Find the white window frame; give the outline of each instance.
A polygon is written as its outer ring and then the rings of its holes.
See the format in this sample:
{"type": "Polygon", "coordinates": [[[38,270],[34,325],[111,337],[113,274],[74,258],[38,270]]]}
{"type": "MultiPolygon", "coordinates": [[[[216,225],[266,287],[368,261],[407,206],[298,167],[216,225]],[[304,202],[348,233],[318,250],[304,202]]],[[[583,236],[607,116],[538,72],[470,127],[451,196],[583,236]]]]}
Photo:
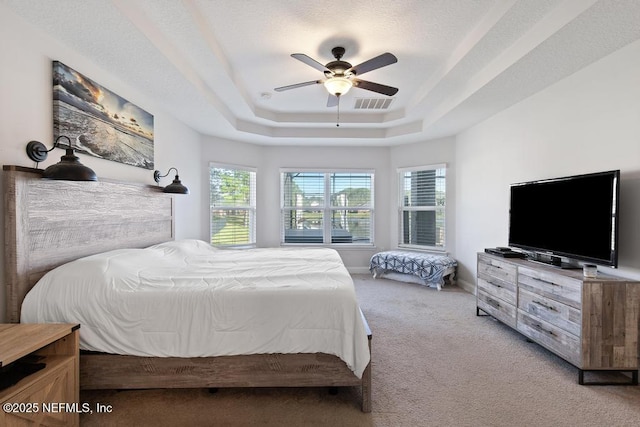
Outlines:
{"type": "Polygon", "coordinates": [[[446,243],[447,230],[446,209],[446,193],[447,181],[446,177],[447,163],[435,164],[410,167],[397,168],[398,192],[398,247],[402,248],[427,251],[432,252],[447,252],[446,243]],[[404,175],[406,172],[427,171],[436,170],[439,169],[445,169],[445,204],[442,206],[404,206],[404,175]],[[404,212],[411,212],[413,211],[440,211],[444,219],[443,229],[444,229],[443,247],[431,245],[405,244],[403,240],[404,230],[404,212]]]}
{"type": "Polygon", "coordinates": [[[374,235],[375,225],[375,203],[374,199],[375,189],[375,171],[371,169],[328,169],[306,168],[303,167],[299,168],[281,168],[280,171],[280,245],[300,245],[350,247],[355,247],[359,246],[368,248],[375,245],[374,235]],[[323,212],[323,243],[293,243],[285,242],[284,213],[290,210],[301,210],[300,207],[284,207],[284,173],[313,173],[324,174],[324,206],[317,209],[323,212]],[[352,206],[331,206],[331,175],[342,173],[369,174],[371,181],[371,189],[370,206],[366,208],[356,207],[352,207],[362,210],[370,210],[370,237],[369,242],[341,243],[332,243],[332,225],[331,220],[333,211],[349,209],[352,206]]]}
{"type": "Polygon", "coordinates": [[[257,168],[239,165],[209,162],[209,177],[209,241],[214,246],[221,247],[248,248],[256,246],[256,237],[257,211],[256,206],[257,168]],[[250,188],[250,202],[249,206],[224,205],[215,206],[215,209],[224,210],[245,210],[249,211],[250,224],[249,229],[249,242],[240,244],[222,245],[216,245],[212,243],[213,237],[212,211],[214,208],[211,198],[211,184],[210,179],[211,169],[215,168],[248,172],[254,175],[253,180],[254,188],[250,188]]]}

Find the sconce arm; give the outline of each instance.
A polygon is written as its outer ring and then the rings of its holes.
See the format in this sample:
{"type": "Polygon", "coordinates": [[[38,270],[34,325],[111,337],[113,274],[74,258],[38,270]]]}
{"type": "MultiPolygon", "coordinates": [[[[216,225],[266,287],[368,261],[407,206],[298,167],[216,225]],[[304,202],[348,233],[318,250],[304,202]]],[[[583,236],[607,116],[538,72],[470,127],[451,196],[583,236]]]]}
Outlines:
{"type": "Polygon", "coordinates": [[[175,167],[171,167],[166,174],[162,175],[161,175],[159,170],[155,170],[154,173],[154,179],[156,183],[159,183],[161,178],[168,176],[172,169],[173,170],[174,170],[177,176],[178,175],[179,175],[178,171],[175,167]]]}
{"type": "Polygon", "coordinates": [[[64,135],[60,135],[55,141],[51,149],[47,149],[43,143],[34,140],[29,142],[26,147],[26,152],[29,158],[34,162],[39,163],[47,159],[48,153],[59,146],[58,141],[62,138],[67,138],[69,150],[72,148],[70,138],[64,135]]]}

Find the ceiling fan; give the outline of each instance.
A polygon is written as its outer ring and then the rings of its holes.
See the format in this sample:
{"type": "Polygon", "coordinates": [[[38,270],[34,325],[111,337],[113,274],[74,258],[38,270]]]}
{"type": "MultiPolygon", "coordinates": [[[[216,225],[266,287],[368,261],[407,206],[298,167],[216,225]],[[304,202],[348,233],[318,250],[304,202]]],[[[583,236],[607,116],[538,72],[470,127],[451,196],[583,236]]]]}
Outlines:
{"type": "Polygon", "coordinates": [[[392,54],[388,52],[375,57],[353,67],[349,62],[341,60],[345,52],[344,47],[334,47],[331,52],[336,59],[324,65],[308,56],[301,53],[295,53],[290,56],[324,73],[325,79],[314,80],[276,88],[274,90],[278,92],[316,84],[323,84],[329,93],[329,98],[327,104],[328,108],[339,104],[339,97],[347,93],[351,87],[355,87],[375,92],[389,96],[393,96],[398,92],[398,88],[393,87],[359,79],[358,76],[368,72],[397,62],[397,58],[392,54]]]}

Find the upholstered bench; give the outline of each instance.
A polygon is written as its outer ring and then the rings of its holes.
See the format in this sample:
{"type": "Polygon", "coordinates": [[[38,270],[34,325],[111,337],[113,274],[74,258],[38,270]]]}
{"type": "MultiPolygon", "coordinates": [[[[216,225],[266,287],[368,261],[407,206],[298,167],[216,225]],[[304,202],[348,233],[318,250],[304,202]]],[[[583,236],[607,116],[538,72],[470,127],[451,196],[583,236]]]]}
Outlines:
{"type": "Polygon", "coordinates": [[[440,291],[445,282],[445,276],[448,276],[449,283],[454,284],[457,265],[457,261],[445,255],[415,252],[400,250],[393,250],[374,254],[370,261],[370,266],[369,270],[373,273],[373,278],[380,278],[383,276],[390,278],[421,283],[427,286],[436,287],[440,291]]]}

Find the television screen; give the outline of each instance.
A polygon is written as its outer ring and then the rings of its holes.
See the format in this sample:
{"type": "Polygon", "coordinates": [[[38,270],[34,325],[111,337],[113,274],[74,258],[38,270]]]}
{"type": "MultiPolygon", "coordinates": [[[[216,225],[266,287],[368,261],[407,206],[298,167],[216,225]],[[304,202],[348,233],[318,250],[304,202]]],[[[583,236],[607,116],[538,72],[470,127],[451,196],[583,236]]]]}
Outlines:
{"type": "Polygon", "coordinates": [[[515,184],[511,186],[509,237],[509,246],[566,257],[572,260],[584,261],[617,268],[618,207],[619,185],[619,170],[612,171],[515,184]]]}

